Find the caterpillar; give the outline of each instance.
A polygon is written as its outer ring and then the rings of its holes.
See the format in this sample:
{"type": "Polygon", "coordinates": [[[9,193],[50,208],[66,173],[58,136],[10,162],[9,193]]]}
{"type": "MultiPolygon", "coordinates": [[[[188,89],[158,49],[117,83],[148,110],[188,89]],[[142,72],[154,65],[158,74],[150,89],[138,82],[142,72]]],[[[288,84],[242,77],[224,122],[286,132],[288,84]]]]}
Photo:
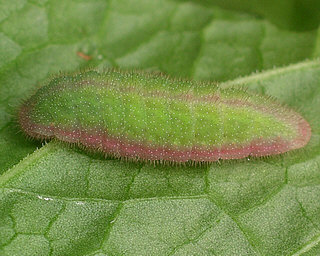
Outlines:
{"type": "Polygon", "coordinates": [[[101,152],[107,156],[140,161],[185,163],[183,162],[212,162],[222,159],[238,159],[250,156],[258,157],[279,154],[303,147],[308,143],[311,135],[311,129],[307,121],[299,114],[268,96],[264,96],[241,88],[223,89],[211,82],[203,82],[170,78],[164,75],[139,71],[125,71],[109,69],[101,72],[93,70],[65,75],[61,74],[42,87],[19,107],[18,121],[22,129],[28,136],[38,139],[55,139],[69,143],[81,145],[87,149],[101,152]]]}

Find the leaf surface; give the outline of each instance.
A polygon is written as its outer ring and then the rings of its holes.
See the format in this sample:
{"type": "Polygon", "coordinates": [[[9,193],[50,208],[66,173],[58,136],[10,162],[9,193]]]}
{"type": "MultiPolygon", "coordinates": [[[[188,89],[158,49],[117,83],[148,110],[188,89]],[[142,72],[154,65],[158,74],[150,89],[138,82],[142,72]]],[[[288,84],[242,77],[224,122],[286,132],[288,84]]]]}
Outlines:
{"type": "Polygon", "coordinates": [[[0,255],[238,255],[320,255],[320,86],[320,61],[305,59],[319,56],[318,31],[301,24],[294,29],[278,25],[269,14],[263,19],[244,12],[235,5],[231,11],[210,3],[160,0],[154,1],[106,1],[102,0],[76,1],[15,0],[0,2],[0,168],[4,174],[0,178],[0,255]],[[154,166],[102,159],[55,142],[43,145],[34,141],[29,141],[20,133],[15,121],[15,111],[18,104],[55,73],[76,70],[87,66],[133,68],[166,72],[172,76],[219,81],[223,87],[244,86],[275,98],[300,112],[311,124],[313,136],[307,147],[295,152],[275,157],[219,162],[209,166],[187,167],[154,166]]]}

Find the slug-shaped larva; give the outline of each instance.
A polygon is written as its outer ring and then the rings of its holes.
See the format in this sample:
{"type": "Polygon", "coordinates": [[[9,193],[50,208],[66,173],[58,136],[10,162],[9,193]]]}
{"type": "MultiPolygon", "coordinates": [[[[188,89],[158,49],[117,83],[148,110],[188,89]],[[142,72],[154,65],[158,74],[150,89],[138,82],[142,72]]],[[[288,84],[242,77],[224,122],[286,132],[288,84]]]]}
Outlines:
{"type": "Polygon", "coordinates": [[[263,156],[279,154],[305,146],[310,139],[311,131],[309,123],[296,112],[268,97],[241,89],[222,89],[211,83],[171,79],[163,75],[133,71],[109,70],[102,72],[92,71],[59,76],[40,89],[29,99],[22,104],[19,111],[19,123],[25,134],[38,139],[48,139],[55,138],[62,141],[81,145],[88,149],[101,152],[108,156],[126,159],[159,162],[212,162],[222,159],[238,159],[250,156],[263,156]]]}

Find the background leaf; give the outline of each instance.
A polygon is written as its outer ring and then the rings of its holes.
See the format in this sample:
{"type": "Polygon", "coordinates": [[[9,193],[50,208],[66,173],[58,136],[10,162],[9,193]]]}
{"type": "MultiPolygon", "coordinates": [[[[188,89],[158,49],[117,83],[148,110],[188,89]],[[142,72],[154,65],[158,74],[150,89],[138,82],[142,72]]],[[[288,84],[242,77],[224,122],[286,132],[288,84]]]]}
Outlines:
{"type": "Polygon", "coordinates": [[[167,0],[145,1],[130,0],[116,1],[93,0],[89,1],[3,0],[0,5],[0,168],[4,173],[0,178],[0,255],[320,255],[320,121],[319,117],[320,101],[320,64],[318,60],[305,60],[319,56],[318,29],[318,12],[308,12],[308,18],[302,21],[298,17],[306,13],[303,1],[284,1],[270,5],[271,1],[246,1],[240,6],[234,1],[171,1],[167,0]],[[305,149],[276,157],[223,162],[201,167],[184,167],[154,166],[101,159],[53,142],[42,146],[39,142],[29,141],[20,133],[15,121],[15,111],[19,103],[51,76],[60,71],[76,70],[87,66],[133,68],[164,71],[172,76],[219,81],[222,87],[244,85],[263,94],[271,95],[300,112],[311,124],[313,133],[311,141],[305,149]],[[278,13],[284,14],[277,21],[278,13]],[[83,54],[91,57],[86,61],[83,54]],[[257,74],[252,72],[266,70],[257,74]]]}

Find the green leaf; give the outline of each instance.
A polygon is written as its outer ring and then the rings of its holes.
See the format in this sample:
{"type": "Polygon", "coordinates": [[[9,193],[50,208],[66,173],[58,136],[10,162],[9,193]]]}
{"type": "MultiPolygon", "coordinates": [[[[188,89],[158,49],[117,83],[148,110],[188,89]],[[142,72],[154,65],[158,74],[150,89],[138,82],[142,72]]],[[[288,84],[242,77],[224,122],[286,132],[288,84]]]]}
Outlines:
{"type": "Polygon", "coordinates": [[[320,20],[320,16],[319,9],[320,5],[319,1],[315,0],[303,1],[305,0],[295,0],[297,1],[285,0],[282,1],[272,0],[255,1],[249,0],[238,1],[230,0],[206,0],[206,2],[213,3],[225,8],[233,10],[238,10],[245,11],[263,16],[269,20],[273,23],[283,28],[294,30],[306,30],[315,29],[318,27],[320,20]]]}
{"type": "MultiPolygon", "coordinates": [[[[0,178],[0,255],[217,255],[320,255],[320,86],[320,63],[318,59],[305,60],[319,56],[318,30],[309,30],[318,26],[316,14],[311,13],[306,21],[291,21],[292,13],[302,14],[304,10],[285,8],[263,8],[267,1],[245,1],[242,7],[234,1],[225,1],[223,5],[217,1],[177,1],[161,0],[151,1],[125,0],[121,1],[85,0],[22,0],[0,1],[0,168],[4,173],[0,178]],[[55,72],[74,70],[86,66],[134,68],[163,71],[173,76],[220,81],[222,86],[246,86],[263,94],[270,95],[300,112],[311,124],[313,136],[307,147],[298,151],[274,157],[221,162],[206,166],[156,166],[103,159],[88,154],[76,148],[53,142],[44,145],[28,140],[20,133],[15,121],[16,107],[55,72]],[[259,18],[241,11],[262,14],[266,19],[259,18]],[[279,12],[284,14],[281,19],[275,20],[279,12]],[[83,58],[84,54],[92,57],[89,61],[83,58]],[[234,11],[217,7],[215,3],[234,11]],[[247,8],[254,2],[252,10],[247,8]],[[260,73],[251,73],[268,69],[260,73]]],[[[286,1],[287,7],[295,1],[286,1]]]]}

